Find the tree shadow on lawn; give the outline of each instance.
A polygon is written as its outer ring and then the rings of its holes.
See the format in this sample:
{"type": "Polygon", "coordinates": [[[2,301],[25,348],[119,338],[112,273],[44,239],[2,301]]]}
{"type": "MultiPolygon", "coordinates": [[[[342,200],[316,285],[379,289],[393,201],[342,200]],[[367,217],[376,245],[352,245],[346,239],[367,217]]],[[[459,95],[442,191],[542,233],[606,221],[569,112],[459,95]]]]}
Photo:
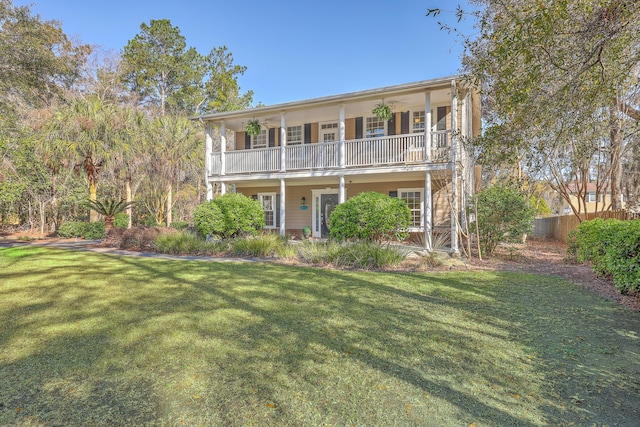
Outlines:
{"type": "Polygon", "coordinates": [[[637,382],[619,383],[638,370],[638,318],[591,298],[593,309],[572,317],[584,325],[567,325],[566,311],[574,307],[565,301],[539,301],[538,286],[563,286],[563,282],[530,276],[518,292],[504,292],[513,276],[489,274],[416,275],[408,274],[372,274],[256,264],[233,264],[104,258],[92,253],[65,263],[66,277],[54,266],[31,273],[40,284],[0,294],[19,302],[13,310],[0,312],[3,321],[10,320],[0,339],[0,378],[10,386],[0,396],[0,423],[18,423],[30,416],[41,422],[80,425],[87,419],[108,420],[110,425],[149,424],[264,425],[364,424],[369,425],[536,425],[603,420],[612,425],[634,425],[632,407],[638,396],[637,382]],[[567,354],[567,342],[557,339],[559,328],[568,340],[582,327],[594,332],[600,341],[615,335],[618,348],[597,360],[590,336],[574,346],[588,356],[567,354]],[[615,408],[593,408],[602,394],[620,401],[622,415],[614,418],[615,408]],[[569,392],[589,377],[588,386],[601,386],[599,395],[574,396],[569,392]],[[82,283],[87,259],[103,279],[91,284],[82,283]],[[626,371],[603,372],[612,357],[617,367],[621,358],[627,358],[626,371]],[[530,306],[526,298],[546,304],[545,308],[530,306]],[[601,316],[595,325],[591,317],[601,316]],[[558,377],[565,372],[571,379],[558,377]]]}

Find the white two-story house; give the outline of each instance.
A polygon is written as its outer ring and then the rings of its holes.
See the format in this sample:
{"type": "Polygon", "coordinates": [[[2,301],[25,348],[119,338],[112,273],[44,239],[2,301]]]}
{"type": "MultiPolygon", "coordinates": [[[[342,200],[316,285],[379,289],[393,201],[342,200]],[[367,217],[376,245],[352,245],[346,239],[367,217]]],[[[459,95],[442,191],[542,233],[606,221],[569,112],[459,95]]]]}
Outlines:
{"type": "MultiPolygon", "coordinates": [[[[404,199],[411,210],[411,232],[423,234],[428,249],[434,232],[450,231],[452,236],[458,236],[459,227],[465,227],[460,214],[474,188],[474,164],[461,141],[480,132],[480,103],[478,93],[462,87],[461,81],[455,77],[443,78],[237,111],[204,115],[197,118],[206,126],[206,178],[208,199],[229,191],[239,192],[260,201],[265,211],[266,228],[277,229],[282,234],[299,234],[304,227],[310,227],[314,238],[328,237],[329,231],[329,216],[336,205],[361,192],[375,191],[404,199]],[[388,105],[393,113],[388,120],[376,117],[372,112],[377,104],[388,105]],[[249,121],[260,123],[259,133],[246,132],[249,121]]],[[[458,238],[451,240],[451,252],[458,252],[458,238]]]]}

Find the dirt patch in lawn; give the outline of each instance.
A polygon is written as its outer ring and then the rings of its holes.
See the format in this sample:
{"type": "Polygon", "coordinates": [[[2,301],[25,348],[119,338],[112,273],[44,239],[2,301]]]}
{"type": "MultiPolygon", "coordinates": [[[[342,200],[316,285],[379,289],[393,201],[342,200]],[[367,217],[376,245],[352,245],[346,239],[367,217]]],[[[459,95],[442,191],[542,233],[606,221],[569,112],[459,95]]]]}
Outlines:
{"type": "Polygon", "coordinates": [[[597,276],[588,265],[573,263],[567,256],[567,244],[555,240],[536,238],[528,238],[525,244],[512,244],[499,246],[492,258],[480,260],[473,258],[469,261],[470,268],[485,270],[526,272],[536,274],[558,276],[610,300],[615,301],[636,311],[640,311],[640,294],[621,295],[609,278],[597,276]]]}

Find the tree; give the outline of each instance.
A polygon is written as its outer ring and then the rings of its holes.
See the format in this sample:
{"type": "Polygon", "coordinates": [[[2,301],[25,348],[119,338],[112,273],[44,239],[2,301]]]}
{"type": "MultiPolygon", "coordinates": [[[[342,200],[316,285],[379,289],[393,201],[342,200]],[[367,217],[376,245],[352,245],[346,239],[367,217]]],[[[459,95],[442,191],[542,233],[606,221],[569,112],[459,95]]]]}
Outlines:
{"type": "Polygon", "coordinates": [[[115,216],[120,213],[128,209],[134,202],[128,202],[124,200],[117,200],[109,199],[104,201],[98,200],[88,200],[85,204],[88,208],[104,217],[105,225],[105,231],[108,233],[114,226],[115,216]]]}
{"type": "MultiPolygon", "coordinates": [[[[87,179],[90,200],[95,201],[97,197],[97,184],[100,171],[113,153],[114,143],[111,127],[114,109],[96,98],[76,99],[68,106],[64,107],[57,112],[45,128],[43,137],[45,144],[51,143],[64,158],[68,159],[70,166],[77,170],[83,169],[87,179]]],[[[93,210],[91,216],[91,221],[98,220],[93,210]]]]}
{"type": "MultiPolygon", "coordinates": [[[[478,37],[465,37],[464,70],[471,82],[481,86],[485,101],[485,121],[488,129],[484,137],[475,141],[486,161],[518,163],[523,171],[546,179],[570,203],[572,194],[580,199],[586,192],[586,182],[595,181],[601,192],[611,189],[613,197],[612,209],[620,207],[624,181],[624,160],[637,144],[632,137],[637,133],[640,116],[638,92],[638,65],[640,61],[640,4],[633,0],[596,0],[543,2],[531,0],[514,0],[506,2],[491,0],[476,0],[471,3],[480,7],[473,14],[477,20],[478,37]]],[[[459,8],[457,14],[459,20],[465,17],[465,11],[459,8]]],[[[578,216],[583,209],[580,205],[572,207],[578,216]]],[[[427,14],[436,15],[440,10],[434,9],[427,14]]]]}
{"type": "MultiPolygon", "coordinates": [[[[479,235],[480,247],[483,253],[489,255],[494,251],[498,244],[504,242],[521,240],[523,236],[531,231],[536,211],[530,207],[524,195],[517,189],[498,184],[484,189],[478,194],[473,206],[469,207],[470,213],[474,213],[479,235]]],[[[476,224],[472,223],[470,229],[476,228],[476,224]]]]}
{"type": "Polygon", "coordinates": [[[205,57],[192,47],[187,47],[185,38],[177,27],[172,26],[170,20],[164,19],[141,24],[141,32],[128,42],[123,51],[123,81],[131,91],[138,95],[140,102],[144,105],[157,107],[163,116],[168,112],[174,114],[197,114],[205,112],[220,111],[249,107],[253,95],[250,91],[241,95],[237,78],[245,72],[246,67],[233,64],[233,57],[226,46],[214,48],[205,57]]]}
{"type": "Polygon", "coordinates": [[[74,45],[63,32],[59,23],[52,21],[44,21],[38,16],[33,16],[29,6],[14,7],[11,0],[0,0],[0,95],[1,108],[4,114],[18,105],[37,107],[49,104],[54,97],[60,97],[73,83],[79,74],[81,67],[90,51],[89,45],[74,45]]]}
{"type": "MultiPolygon", "coordinates": [[[[147,147],[147,154],[150,158],[146,165],[148,169],[148,175],[154,177],[156,183],[152,184],[156,190],[156,199],[161,198],[166,206],[165,214],[167,226],[172,222],[173,192],[174,188],[189,177],[195,175],[199,180],[204,163],[200,147],[201,135],[196,124],[184,117],[166,116],[154,119],[151,123],[149,129],[149,139],[150,143],[147,147]]],[[[157,199],[154,203],[155,209],[159,208],[157,199]]]]}
{"type": "Polygon", "coordinates": [[[159,107],[161,115],[165,115],[167,104],[182,103],[178,100],[190,97],[197,85],[204,71],[204,62],[202,56],[192,47],[187,49],[185,37],[181,35],[179,28],[172,26],[170,21],[166,19],[160,20],[151,20],[149,24],[141,23],[141,32],[128,42],[123,51],[124,72],[123,81],[129,89],[138,95],[141,103],[159,107]]]}

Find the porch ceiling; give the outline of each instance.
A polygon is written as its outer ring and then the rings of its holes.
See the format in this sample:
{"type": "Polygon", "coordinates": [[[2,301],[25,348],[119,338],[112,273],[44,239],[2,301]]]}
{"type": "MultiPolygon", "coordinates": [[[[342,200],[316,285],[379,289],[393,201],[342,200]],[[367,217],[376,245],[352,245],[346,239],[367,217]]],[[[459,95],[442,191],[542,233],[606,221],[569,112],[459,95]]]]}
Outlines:
{"type": "Polygon", "coordinates": [[[269,128],[276,128],[280,126],[281,116],[284,112],[287,125],[300,125],[306,123],[332,121],[338,121],[340,105],[344,105],[346,118],[362,116],[370,116],[374,106],[382,101],[391,106],[395,112],[424,109],[425,101],[425,92],[430,91],[432,105],[449,105],[451,101],[451,90],[450,85],[452,78],[438,80],[434,82],[424,82],[423,86],[418,83],[410,85],[405,85],[314,99],[233,112],[212,114],[199,117],[197,119],[219,125],[224,122],[227,129],[238,131],[244,130],[247,121],[253,118],[257,118],[269,128]]]}
{"type": "MultiPolygon", "coordinates": [[[[352,184],[400,182],[417,181],[421,181],[425,179],[425,171],[420,172],[384,173],[374,174],[351,174],[345,173],[345,184],[347,187],[352,184]]],[[[327,176],[323,177],[290,178],[286,179],[286,186],[312,186],[316,188],[337,188],[339,184],[339,177],[335,176],[327,176]]],[[[234,184],[239,188],[272,187],[279,187],[280,183],[279,179],[262,179],[264,180],[236,181],[228,181],[234,184]]],[[[432,181],[444,180],[450,176],[450,171],[446,170],[431,171],[432,181]]]]}

